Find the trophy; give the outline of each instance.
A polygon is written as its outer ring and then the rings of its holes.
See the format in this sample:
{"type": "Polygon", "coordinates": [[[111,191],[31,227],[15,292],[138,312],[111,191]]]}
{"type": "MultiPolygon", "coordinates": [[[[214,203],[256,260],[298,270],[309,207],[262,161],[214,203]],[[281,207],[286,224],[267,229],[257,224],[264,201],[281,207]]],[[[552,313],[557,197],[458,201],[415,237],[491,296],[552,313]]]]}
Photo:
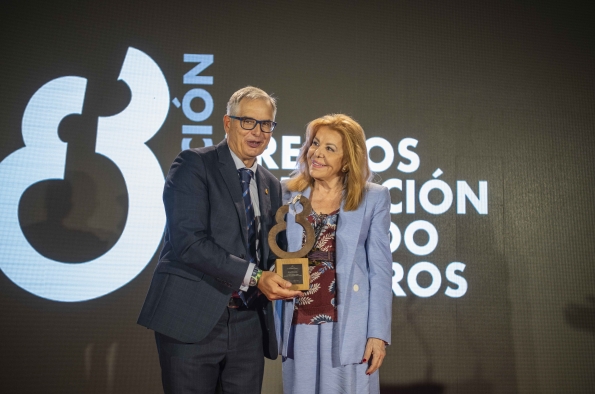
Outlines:
{"type": "Polygon", "coordinates": [[[309,283],[310,279],[309,270],[308,258],[305,257],[312,248],[315,242],[315,234],[313,229],[307,218],[311,211],[311,204],[309,200],[300,194],[295,197],[292,202],[294,204],[299,200],[303,208],[302,212],[296,214],[296,223],[300,224],[304,229],[306,234],[306,242],[299,251],[293,252],[287,252],[280,249],[276,242],[276,237],[279,232],[286,230],[287,224],[284,219],[289,210],[289,205],[284,205],[279,208],[275,216],[276,223],[271,229],[269,233],[268,240],[270,249],[280,258],[276,260],[275,268],[275,272],[286,280],[292,283],[291,290],[309,290],[309,283]]]}

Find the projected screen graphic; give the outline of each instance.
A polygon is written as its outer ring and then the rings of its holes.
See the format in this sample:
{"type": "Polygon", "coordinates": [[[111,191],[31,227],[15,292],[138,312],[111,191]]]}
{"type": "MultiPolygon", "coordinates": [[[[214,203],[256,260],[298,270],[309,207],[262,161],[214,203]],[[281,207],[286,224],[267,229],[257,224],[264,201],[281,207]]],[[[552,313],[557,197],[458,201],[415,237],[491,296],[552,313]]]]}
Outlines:
{"type": "MultiPolygon", "coordinates": [[[[164,180],[157,159],[145,144],[161,127],[170,108],[167,82],[157,64],[145,54],[129,47],[119,79],[126,83],[132,92],[128,107],[117,115],[98,118],[96,152],[111,160],[122,173],[128,190],[129,211],[124,229],[117,243],[102,257],[81,264],[66,264],[46,258],[33,248],[22,232],[17,214],[20,198],[27,187],[43,180],[63,180],[67,144],[60,140],[57,133],[59,123],[67,116],[81,114],[86,84],[85,78],[71,76],[58,78],[43,85],[28,102],[23,118],[22,129],[25,146],[7,157],[0,165],[0,179],[12,186],[2,192],[4,232],[1,251],[6,258],[1,270],[17,285],[38,296],[57,301],[83,301],[105,295],[129,282],[148,264],[158,246],[165,222],[160,197],[164,180]]],[[[444,172],[438,167],[430,179],[417,188],[414,179],[391,178],[381,183],[386,187],[401,191],[400,202],[391,205],[391,214],[415,214],[417,205],[429,214],[440,215],[452,208],[462,215],[467,213],[467,201],[478,214],[488,214],[488,181],[479,181],[477,195],[466,181],[457,179],[455,193],[449,184],[439,178],[444,172]],[[436,204],[429,198],[432,193],[440,195],[436,204]]],[[[380,162],[370,161],[370,169],[378,175],[394,167],[406,176],[420,168],[420,158],[414,149],[419,142],[413,138],[404,138],[398,143],[396,151],[405,162],[395,160],[395,147],[385,138],[374,136],[367,140],[368,150],[379,149],[383,157],[380,162]]],[[[417,220],[410,223],[402,232],[395,223],[391,223],[391,251],[395,252],[402,244],[412,255],[423,256],[431,254],[439,244],[438,230],[430,221],[417,220]],[[418,231],[425,233],[427,241],[420,246],[414,236],[418,231]]],[[[406,283],[413,294],[420,297],[431,297],[441,288],[442,275],[436,265],[426,261],[415,264],[407,274],[406,283]],[[423,271],[431,275],[431,284],[427,287],[420,286],[416,278],[423,271]]],[[[206,90],[195,88],[185,94],[182,106],[184,115],[194,121],[203,121],[213,113],[213,99],[206,90]],[[200,98],[205,108],[197,113],[192,108],[192,100],[200,98]]],[[[184,83],[212,83],[213,77],[197,75],[213,63],[214,55],[184,54],[184,60],[200,63],[184,75],[184,83]]],[[[446,267],[445,276],[455,287],[446,287],[445,294],[450,297],[462,297],[467,291],[467,281],[456,273],[464,271],[465,263],[453,262],[446,267]]],[[[302,136],[283,135],[281,147],[282,170],[294,170],[302,136]]],[[[271,170],[280,169],[272,156],[277,150],[277,141],[273,136],[270,145],[258,161],[271,170]]],[[[212,126],[183,125],[182,134],[212,135],[212,126]]],[[[394,293],[397,297],[406,295],[399,283],[404,277],[403,265],[395,263],[394,293]]],[[[188,149],[193,138],[183,137],[180,149],[188,149]]],[[[203,138],[204,146],[212,146],[212,138],[203,138]]],[[[175,97],[171,103],[179,109],[180,101],[175,97]]]]}
{"type": "Polygon", "coordinates": [[[124,81],[132,91],[130,103],[122,113],[108,117],[98,117],[96,152],[112,161],[122,173],[127,187],[129,207],[125,225],[118,241],[108,252],[94,260],[77,264],[67,264],[47,258],[33,248],[23,234],[18,217],[20,199],[26,189],[37,182],[64,179],[67,144],[60,140],[57,132],[59,124],[65,116],[82,113],[86,82],[85,78],[71,76],[54,79],[40,88],[29,101],[23,116],[22,129],[25,146],[5,158],[0,164],[0,179],[6,186],[1,193],[1,217],[4,234],[0,240],[0,252],[3,256],[0,269],[17,285],[38,296],[57,301],[84,301],[105,295],[129,282],[148,264],[160,242],[165,222],[161,199],[164,178],[157,159],[145,143],[161,128],[169,109],[169,96],[167,84],[159,67],[145,54],[131,47],[126,56],[119,79],[124,81]]]}
{"type": "MultiPolygon", "coordinates": [[[[281,180],[294,170],[308,121],[329,113],[347,113],[364,127],[373,181],[389,188],[391,195],[390,245],[393,258],[393,291],[392,342],[379,375],[383,393],[590,393],[595,365],[595,267],[593,263],[595,136],[594,50],[592,18],[573,5],[550,7],[521,2],[452,4],[408,2],[319,2],[158,3],[87,2],[34,7],[18,3],[2,5],[3,52],[0,121],[0,306],[5,352],[13,356],[0,361],[0,375],[9,392],[90,393],[162,392],[153,333],[135,324],[160,251],[166,219],[162,202],[163,183],[170,165],[180,150],[215,145],[224,138],[222,120],[230,94],[247,85],[255,85],[278,97],[277,127],[259,162],[281,180]]],[[[280,361],[267,362],[262,393],[282,393],[280,361]]]]}

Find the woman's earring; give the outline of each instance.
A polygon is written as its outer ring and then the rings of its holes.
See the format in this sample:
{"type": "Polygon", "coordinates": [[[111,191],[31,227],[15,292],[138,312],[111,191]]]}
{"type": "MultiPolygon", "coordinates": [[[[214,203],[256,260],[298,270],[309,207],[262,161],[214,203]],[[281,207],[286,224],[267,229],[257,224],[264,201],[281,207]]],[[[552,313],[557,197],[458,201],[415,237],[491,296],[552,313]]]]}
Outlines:
{"type": "Polygon", "coordinates": [[[346,166],[343,166],[341,170],[343,173],[347,173],[349,170],[348,165],[344,165],[346,166]]]}

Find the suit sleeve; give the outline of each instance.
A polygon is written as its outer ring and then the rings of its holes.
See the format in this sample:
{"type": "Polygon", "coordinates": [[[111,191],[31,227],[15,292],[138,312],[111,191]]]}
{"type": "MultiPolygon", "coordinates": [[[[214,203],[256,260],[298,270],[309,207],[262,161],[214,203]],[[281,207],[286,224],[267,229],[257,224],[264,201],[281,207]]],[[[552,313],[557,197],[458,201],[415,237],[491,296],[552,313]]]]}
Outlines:
{"type": "Polygon", "coordinates": [[[392,255],[390,248],[389,230],[391,221],[390,216],[390,195],[388,189],[382,188],[375,203],[370,226],[366,243],[366,250],[369,267],[369,295],[370,311],[368,319],[368,338],[372,337],[381,339],[390,344],[391,339],[392,293],[392,255]]]}
{"type": "Polygon", "coordinates": [[[167,219],[167,229],[171,246],[177,261],[217,279],[233,289],[239,289],[249,266],[249,262],[236,256],[232,255],[214,241],[209,235],[209,214],[212,202],[209,195],[207,178],[209,174],[201,156],[194,151],[188,150],[181,153],[174,161],[166,179],[163,196],[167,219]]]}

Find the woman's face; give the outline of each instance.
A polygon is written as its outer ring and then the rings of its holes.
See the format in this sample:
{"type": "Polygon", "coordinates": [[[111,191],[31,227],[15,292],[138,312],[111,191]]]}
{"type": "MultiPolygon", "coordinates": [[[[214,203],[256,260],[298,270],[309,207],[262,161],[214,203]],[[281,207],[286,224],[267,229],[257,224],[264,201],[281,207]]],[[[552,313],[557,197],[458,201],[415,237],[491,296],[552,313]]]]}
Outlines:
{"type": "Polygon", "coordinates": [[[322,126],[317,132],[308,150],[307,156],[310,174],[315,180],[328,182],[340,178],[342,174],[341,169],[343,166],[343,138],[340,133],[326,126],[322,126]]]}

